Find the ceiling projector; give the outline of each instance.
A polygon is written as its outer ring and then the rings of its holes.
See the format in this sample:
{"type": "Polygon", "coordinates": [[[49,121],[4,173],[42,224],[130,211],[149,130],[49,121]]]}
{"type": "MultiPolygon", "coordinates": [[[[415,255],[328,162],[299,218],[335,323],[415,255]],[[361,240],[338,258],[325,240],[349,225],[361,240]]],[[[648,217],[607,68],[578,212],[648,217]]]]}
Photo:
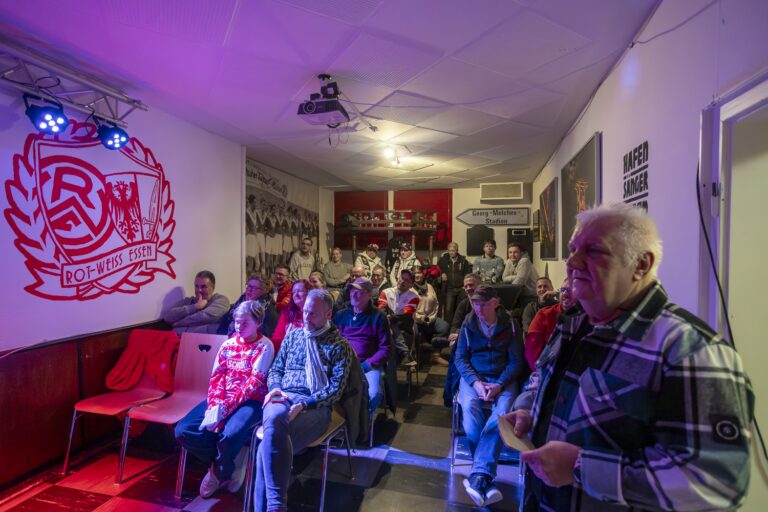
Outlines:
{"type": "Polygon", "coordinates": [[[313,94],[310,100],[306,101],[299,105],[298,114],[305,122],[315,125],[336,125],[350,121],[349,115],[338,99],[320,99],[318,94],[313,94]]]}

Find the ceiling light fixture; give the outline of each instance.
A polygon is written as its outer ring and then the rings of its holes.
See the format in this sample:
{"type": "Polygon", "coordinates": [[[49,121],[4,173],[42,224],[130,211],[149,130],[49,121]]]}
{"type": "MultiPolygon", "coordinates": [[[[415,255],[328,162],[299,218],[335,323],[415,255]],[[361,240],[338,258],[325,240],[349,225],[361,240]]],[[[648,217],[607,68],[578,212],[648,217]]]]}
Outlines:
{"type": "Polygon", "coordinates": [[[98,118],[94,118],[98,127],[98,131],[97,133],[102,145],[108,149],[113,150],[118,150],[128,142],[129,137],[125,130],[113,124],[109,124],[99,120],[98,118]]]}
{"type": "Polygon", "coordinates": [[[68,119],[64,113],[63,106],[50,100],[46,100],[29,94],[24,94],[23,97],[26,108],[25,112],[37,130],[42,133],[51,134],[56,134],[64,130],[69,123],[68,119]],[[41,104],[30,103],[34,101],[41,104]]]}
{"type": "Polygon", "coordinates": [[[393,159],[396,157],[396,153],[394,149],[393,148],[388,146],[384,150],[384,156],[389,159],[393,159]]]}

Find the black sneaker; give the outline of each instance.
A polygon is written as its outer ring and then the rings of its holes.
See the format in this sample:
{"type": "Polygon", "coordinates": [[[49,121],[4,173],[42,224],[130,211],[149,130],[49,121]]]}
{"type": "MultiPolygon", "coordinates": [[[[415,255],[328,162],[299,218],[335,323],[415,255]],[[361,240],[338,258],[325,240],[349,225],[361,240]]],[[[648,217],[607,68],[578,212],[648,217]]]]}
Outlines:
{"type": "Polygon", "coordinates": [[[472,473],[468,479],[464,479],[463,482],[466,492],[477,506],[481,507],[485,505],[485,496],[488,484],[490,483],[490,479],[487,475],[480,473],[472,473]]]}

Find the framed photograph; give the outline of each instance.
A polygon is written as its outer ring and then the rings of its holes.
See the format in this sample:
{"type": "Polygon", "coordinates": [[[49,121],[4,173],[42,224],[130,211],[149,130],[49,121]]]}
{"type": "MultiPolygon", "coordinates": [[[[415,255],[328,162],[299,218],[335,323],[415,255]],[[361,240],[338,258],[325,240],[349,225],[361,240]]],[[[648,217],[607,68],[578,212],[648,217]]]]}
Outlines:
{"type": "Polygon", "coordinates": [[[556,176],[540,194],[540,229],[541,233],[540,256],[541,260],[557,260],[557,250],[558,234],[557,227],[558,211],[557,178],[556,176]]]}
{"type": "Polygon", "coordinates": [[[601,203],[601,133],[597,131],[582,148],[561,170],[562,206],[562,258],[567,259],[569,255],[568,243],[575,227],[577,214],[596,205],[601,203]]]}
{"type": "Polygon", "coordinates": [[[540,210],[535,210],[532,215],[532,240],[535,244],[535,242],[540,242],[541,240],[540,226],[540,222],[539,218],[540,210]]]}

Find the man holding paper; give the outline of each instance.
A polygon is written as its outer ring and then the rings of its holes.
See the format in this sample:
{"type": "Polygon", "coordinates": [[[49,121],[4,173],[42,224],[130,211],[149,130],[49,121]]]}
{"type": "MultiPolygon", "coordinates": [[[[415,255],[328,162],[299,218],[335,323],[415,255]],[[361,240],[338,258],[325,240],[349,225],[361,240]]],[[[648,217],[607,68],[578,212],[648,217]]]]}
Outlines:
{"type": "Polygon", "coordinates": [[[722,510],[738,508],[745,496],[750,472],[749,453],[754,397],[739,357],[732,346],[695,316],[670,302],[656,275],[662,254],[655,223],[644,210],[620,204],[580,212],[570,244],[567,271],[573,297],[580,304],[569,309],[538,360],[529,386],[515,401],[515,410],[502,419],[517,437],[529,437],[537,448],[521,454],[526,466],[522,511],[722,510]]]}
{"type": "Polygon", "coordinates": [[[286,336],[270,370],[267,384],[269,389],[264,401],[263,424],[263,439],[258,448],[256,466],[255,506],[257,511],[287,510],[287,494],[293,455],[321,436],[330,424],[333,404],[339,401],[346,386],[355,354],[347,341],[330,322],[334,300],[327,290],[313,289],[308,293],[303,310],[304,328],[292,331],[286,336]]]}
{"type": "Polygon", "coordinates": [[[478,506],[486,506],[500,501],[503,496],[493,483],[495,477],[498,457],[502,446],[498,428],[498,417],[508,412],[517,393],[517,378],[525,368],[521,352],[521,335],[500,303],[495,289],[489,286],[479,286],[471,296],[472,310],[463,323],[457,342],[455,364],[461,376],[459,387],[459,401],[462,407],[463,423],[473,460],[471,475],[463,481],[467,493],[478,506]],[[483,403],[491,404],[491,413],[486,421],[483,403]]]}

